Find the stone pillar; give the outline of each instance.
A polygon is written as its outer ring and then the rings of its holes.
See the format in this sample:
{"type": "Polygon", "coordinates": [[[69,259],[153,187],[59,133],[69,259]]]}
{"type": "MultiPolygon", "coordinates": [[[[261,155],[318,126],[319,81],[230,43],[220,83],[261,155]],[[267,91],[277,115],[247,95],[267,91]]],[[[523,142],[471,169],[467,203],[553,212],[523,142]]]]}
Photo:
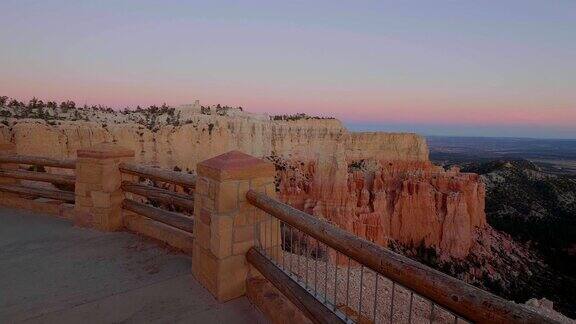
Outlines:
{"type": "Polygon", "coordinates": [[[120,187],[122,179],[118,164],[125,162],[132,162],[134,158],[134,151],[124,148],[112,143],[101,143],[89,148],[77,150],[77,152],[74,223],[80,226],[92,227],[106,231],[113,231],[121,229],[123,225],[121,204],[124,196],[120,187]]]}
{"type": "MultiPolygon", "coordinates": [[[[246,283],[249,267],[245,259],[245,254],[255,243],[255,236],[258,228],[267,228],[269,232],[268,237],[276,237],[275,241],[267,240],[267,246],[278,246],[280,235],[278,222],[271,222],[270,217],[246,201],[246,192],[250,189],[262,192],[274,197],[276,193],[274,184],[275,166],[271,163],[237,151],[232,151],[199,163],[197,169],[198,178],[195,193],[195,214],[194,233],[195,237],[192,268],[193,276],[220,301],[225,301],[244,295],[246,291],[246,283]]],[[[262,236],[264,231],[258,231],[262,236]]]]}

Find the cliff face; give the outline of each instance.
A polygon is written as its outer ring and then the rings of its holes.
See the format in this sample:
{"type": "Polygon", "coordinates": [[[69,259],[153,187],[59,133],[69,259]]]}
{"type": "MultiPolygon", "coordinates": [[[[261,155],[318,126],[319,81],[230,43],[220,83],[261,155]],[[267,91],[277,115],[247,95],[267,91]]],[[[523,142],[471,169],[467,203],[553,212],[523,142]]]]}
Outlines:
{"type": "Polygon", "coordinates": [[[484,207],[485,189],[477,174],[461,173],[455,169],[446,171],[426,161],[392,160],[373,159],[365,160],[348,160],[342,155],[326,159],[322,157],[315,161],[304,162],[286,161],[279,158],[274,159],[278,167],[278,183],[280,199],[304,211],[327,220],[362,237],[381,245],[387,245],[390,240],[413,246],[423,245],[427,247],[435,247],[444,255],[457,258],[466,257],[474,242],[474,232],[486,226],[484,207]]]}
{"type": "Polygon", "coordinates": [[[336,120],[273,121],[198,114],[189,124],[180,126],[164,125],[153,131],[139,124],[122,123],[104,126],[98,122],[62,121],[52,126],[37,120],[19,120],[11,126],[3,126],[0,133],[4,142],[12,142],[16,144],[18,154],[71,159],[79,148],[103,142],[114,142],[135,150],[137,162],[171,168],[177,166],[181,169],[193,171],[199,162],[231,150],[239,150],[258,157],[274,157],[278,165],[285,164],[278,172],[280,196],[282,200],[384,246],[391,239],[408,244],[434,246],[453,256],[460,257],[467,253],[473,241],[471,232],[477,227],[485,226],[484,205],[484,188],[476,175],[443,170],[432,165],[428,159],[428,150],[424,139],[414,134],[388,133],[350,133],[336,120]]]}
{"type": "Polygon", "coordinates": [[[194,170],[198,162],[232,150],[239,150],[258,157],[277,155],[292,159],[310,160],[319,155],[330,156],[340,152],[355,158],[367,158],[375,156],[393,156],[398,159],[407,160],[428,160],[428,150],[424,139],[414,134],[362,133],[350,133],[336,120],[265,121],[254,119],[228,117],[197,114],[190,124],[179,126],[165,125],[154,131],[136,123],[110,124],[104,127],[99,123],[75,121],[62,121],[52,126],[37,120],[19,120],[12,126],[1,125],[0,141],[16,143],[18,154],[39,155],[58,158],[73,158],[77,149],[103,142],[114,142],[135,150],[137,162],[157,165],[167,168],[179,167],[183,169],[194,170]]]}

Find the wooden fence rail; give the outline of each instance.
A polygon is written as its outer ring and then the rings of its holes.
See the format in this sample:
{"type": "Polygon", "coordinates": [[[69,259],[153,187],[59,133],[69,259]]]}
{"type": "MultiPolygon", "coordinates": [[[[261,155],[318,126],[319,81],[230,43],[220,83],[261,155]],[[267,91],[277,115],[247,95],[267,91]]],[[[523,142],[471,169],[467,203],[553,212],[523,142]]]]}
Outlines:
{"type": "Polygon", "coordinates": [[[193,227],[194,222],[192,218],[184,216],[178,213],[172,212],[157,208],[141,203],[135,201],[130,199],[124,199],[122,205],[123,208],[141,215],[152,219],[165,224],[172,226],[190,233],[193,233],[193,227]]]}
{"type": "Polygon", "coordinates": [[[40,165],[45,166],[62,168],[69,169],[76,169],[76,160],[63,160],[41,157],[30,156],[18,155],[0,155],[0,163],[24,164],[31,165],[40,165]]]}
{"type": "Polygon", "coordinates": [[[282,203],[261,193],[250,190],[246,196],[248,201],[253,205],[286,223],[311,236],[388,278],[395,281],[466,319],[481,323],[555,323],[554,321],[534,311],[526,306],[517,304],[499,297],[454,278],[375,244],[290,206],[282,203]]]}
{"type": "Polygon", "coordinates": [[[44,182],[48,182],[53,184],[57,184],[74,185],[76,180],[76,176],[54,174],[42,172],[29,171],[19,170],[12,170],[0,169],[0,177],[5,177],[10,178],[27,180],[44,182]]]}
{"type": "Polygon", "coordinates": [[[190,188],[195,188],[196,182],[196,177],[193,175],[185,173],[160,169],[148,166],[137,165],[130,163],[121,163],[120,166],[120,171],[125,173],[143,177],[159,181],[171,183],[179,185],[190,188]]]}
{"type": "Polygon", "coordinates": [[[75,196],[74,192],[48,189],[27,187],[16,185],[12,185],[0,184],[0,191],[18,194],[36,196],[40,197],[53,199],[73,203],[75,202],[75,196]]]}
{"type": "Polygon", "coordinates": [[[140,184],[136,184],[125,180],[122,184],[122,190],[167,204],[171,204],[192,211],[194,210],[194,201],[192,196],[184,194],[177,193],[167,190],[163,189],[140,184]]]}

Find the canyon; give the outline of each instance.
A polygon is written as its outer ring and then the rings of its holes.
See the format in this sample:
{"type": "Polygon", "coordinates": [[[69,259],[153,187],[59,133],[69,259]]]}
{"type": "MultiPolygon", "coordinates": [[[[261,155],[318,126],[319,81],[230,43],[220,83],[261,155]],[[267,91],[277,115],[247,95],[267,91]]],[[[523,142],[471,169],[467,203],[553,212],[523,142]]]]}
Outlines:
{"type": "MultiPolygon", "coordinates": [[[[570,302],[558,297],[553,272],[530,242],[520,243],[504,232],[493,229],[488,223],[485,208],[487,197],[486,179],[475,173],[463,172],[457,166],[443,167],[431,163],[427,142],[422,136],[409,133],[368,132],[364,133],[350,132],[337,119],[312,117],[301,114],[288,116],[255,116],[235,108],[234,114],[227,114],[226,109],[186,111],[182,120],[180,111],[169,107],[118,112],[111,109],[78,108],[37,108],[21,105],[14,107],[0,107],[0,143],[14,143],[18,154],[50,157],[59,159],[74,158],[78,149],[105,142],[113,143],[135,150],[135,162],[194,174],[198,162],[235,150],[272,161],[276,167],[276,192],[280,200],[368,240],[410,257],[434,268],[506,298],[521,302],[534,297],[547,297],[564,310],[571,311],[570,302]]],[[[46,172],[60,172],[47,166],[46,172]]],[[[336,256],[337,263],[345,262],[336,256]]]]}
{"type": "Polygon", "coordinates": [[[193,172],[198,162],[232,150],[237,150],[273,161],[277,168],[277,189],[281,200],[333,223],[362,237],[385,246],[391,239],[406,245],[433,247],[447,257],[464,258],[474,243],[474,232],[487,226],[484,211],[485,188],[477,175],[435,166],[428,160],[428,149],[424,138],[415,134],[374,132],[366,133],[349,132],[337,119],[274,120],[237,116],[206,115],[198,113],[190,116],[187,123],[175,126],[166,123],[153,128],[134,122],[106,122],[60,120],[52,123],[33,118],[8,119],[0,128],[0,142],[14,142],[18,154],[43,156],[57,158],[73,158],[77,149],[103,142],[113,142],[136,151],[136,162],[193,172]]]}

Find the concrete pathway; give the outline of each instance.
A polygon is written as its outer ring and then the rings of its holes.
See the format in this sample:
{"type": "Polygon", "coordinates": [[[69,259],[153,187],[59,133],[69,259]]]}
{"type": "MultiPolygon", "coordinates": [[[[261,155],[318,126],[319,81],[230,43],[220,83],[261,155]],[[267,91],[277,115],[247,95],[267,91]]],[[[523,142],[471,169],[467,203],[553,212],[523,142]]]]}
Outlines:
{"type": "Polygon", "coordinates": [[[127,232],[107,233],[75,227],[68,221],[20,210],[0,208],[0,323],[115,323],[119,322],[136,323],[263,323],[264,319],[244,297],[220,305],[191,275],[191,260],[188,256],[170,251],[148,240],[127,232]]]}

